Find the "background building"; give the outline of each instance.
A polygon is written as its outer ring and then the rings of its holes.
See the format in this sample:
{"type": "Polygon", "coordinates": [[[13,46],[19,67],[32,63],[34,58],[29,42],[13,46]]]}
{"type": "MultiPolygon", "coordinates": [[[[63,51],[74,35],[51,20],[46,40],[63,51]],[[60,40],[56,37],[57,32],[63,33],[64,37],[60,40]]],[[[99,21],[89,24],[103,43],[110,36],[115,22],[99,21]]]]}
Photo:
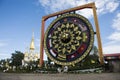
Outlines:
{"type": "Polygon", "coordinates": [[[26,51],[25,50],[24,56],[24,60],[22,62],[23,67],[24,66],[28,66],[28,64],[30,64],[32,62],[36,62],[39,58],[39,53],[35,51],[34,38],[34,34],[33,32],[32,38],[29,49],[26,51]]]}
{"type": "Polygon", "coordinates": [[[120,53],[114,53],[112,54],[104,54],[104,58],[106,62],[106,69],[107,71],[116,72],[120,72],[120,53]]]}

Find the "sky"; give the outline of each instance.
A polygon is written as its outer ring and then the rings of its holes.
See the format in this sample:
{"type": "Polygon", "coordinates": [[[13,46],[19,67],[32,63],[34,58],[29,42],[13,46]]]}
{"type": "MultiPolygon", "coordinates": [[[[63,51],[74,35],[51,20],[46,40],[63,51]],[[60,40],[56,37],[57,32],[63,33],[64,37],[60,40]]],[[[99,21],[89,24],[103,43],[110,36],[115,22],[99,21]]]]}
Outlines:
{"type": "MultiPolygon", "coordinates": [[[[93,2],[95,2],[97,8],[97,12],[100,29],[101,39],[102,43],[103,51],[104,54],[113,53],[120,53],[120,0],[77,0],[0,0],[0,59],[10,58],[12,53],[14,53],[16,49],[18,51],[24,52],[29,49],[29,47],[31,40],[32,36],[32,32],[34,32],[35,44],[35,48],[37,52],[39,52],[40,46],[41,25],[42,16],[43,16],[59,11],[70,8],[93,2]]],[[[87,18],[88,18],[92,25],[95,31],[94,19],[93,18],[93,13],[91,9],[85,9],[77,11],[76,12],[76,13],[82,15],[87,18]]],[[[45,29],[46,29],[52,20],[50,18],[46,23],[45,29]]],[[[97,47],[97,41],[96,38],[94,43],[97,47]]]]}

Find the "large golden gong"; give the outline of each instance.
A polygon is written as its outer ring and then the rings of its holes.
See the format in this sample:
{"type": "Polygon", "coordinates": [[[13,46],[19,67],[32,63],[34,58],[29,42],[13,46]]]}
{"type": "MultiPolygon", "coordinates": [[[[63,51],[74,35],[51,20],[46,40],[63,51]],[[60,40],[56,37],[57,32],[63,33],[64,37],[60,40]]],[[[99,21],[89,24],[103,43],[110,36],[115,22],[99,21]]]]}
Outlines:
{"type": "Polygon", "coordinates": [[[47,56],[53,61],[58,64],[63,65],[72,65],[79,62],[85,58],[89,53],[93,45],[94,39],[94,32],[92,26],[88,20],[84,17],[78,14],[74,14],[70,13],[72,14],[64,14],[54,20],[47,29],[45,34],[44,41],[44,45],[47,56]]]}

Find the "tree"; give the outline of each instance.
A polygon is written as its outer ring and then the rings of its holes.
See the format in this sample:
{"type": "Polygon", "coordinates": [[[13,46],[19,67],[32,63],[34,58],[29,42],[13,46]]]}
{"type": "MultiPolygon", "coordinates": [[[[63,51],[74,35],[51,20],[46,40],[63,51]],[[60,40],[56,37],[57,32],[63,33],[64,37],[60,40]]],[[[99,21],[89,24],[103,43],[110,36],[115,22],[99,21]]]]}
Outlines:
{"type": "Polygon", "coordinates": [[[96,54],[97,55],[98,54],[98,50],[96,46],[93,46],[93,54],[95,55],[96,54]]]}
{"type": "Polygon", "coordinates": [[[24,54],[23,53],[19,51],[15,51],[15,53],[12,53],[11,60],[12,58],[12,63],[10,64],[17,67],[21,65],[22,65],[22,61],[24,57],[24,54]]]}
{"type": "Polygon", "coordinates": [[[84,69],[88,69],[98,67],[100,66],[98,52],[98,50],[96,46],[93,46],[93,47],[89,55],[87,55],[85,59],[84,59],[78,63],[76,63],[74,67],[71,67],[71,70],[84,69]]]}
{"type": "Polygon", "coordinates": [[[84,66],[88,68],[97,67],[101,66],[100,65],[99,61],[98,50],[96,46],[93,46],[93,47],[92,51],[93,49],[92,54],[89,54],[85,59],[83,63],[84,66]]]}
{"type": "Polygon", "coordinates": [[[5,70],[6,68],[6,61],[7,60],[4,59],[0,60],[0,68],[1,70],[5,70]]]}

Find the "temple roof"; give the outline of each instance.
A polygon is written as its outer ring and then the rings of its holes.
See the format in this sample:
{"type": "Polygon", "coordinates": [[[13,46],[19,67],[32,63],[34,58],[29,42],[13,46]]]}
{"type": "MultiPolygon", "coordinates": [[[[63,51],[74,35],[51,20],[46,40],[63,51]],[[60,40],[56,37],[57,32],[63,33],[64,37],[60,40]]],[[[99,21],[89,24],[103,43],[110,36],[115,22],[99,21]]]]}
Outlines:
{"type": "Polygon", "coordinates": [[[32,39],[30,45],[30,50],[34,50],[35,49],[34,42],[34,33],[33,31],[32,39]]]}
{"type": "Polygon", "coordinates": [[[120,60],[120,53],[114,53],[110,54],[104,54],[104,59],[107,60],[120,60]]]}
{"type": "Polygon", "coordinates": [[[104,54],[104,56],[109,57],[107,56],[111,57],[120,56],[120,53],[113,53],[109,54],[104,54]]]}

